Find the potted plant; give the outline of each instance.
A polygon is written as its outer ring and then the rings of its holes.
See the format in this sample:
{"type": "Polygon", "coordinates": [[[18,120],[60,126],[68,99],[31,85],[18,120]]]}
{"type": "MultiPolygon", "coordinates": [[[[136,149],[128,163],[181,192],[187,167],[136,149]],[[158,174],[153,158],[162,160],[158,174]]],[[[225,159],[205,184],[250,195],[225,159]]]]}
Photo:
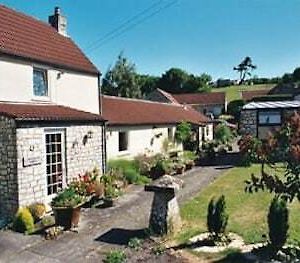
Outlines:
{"type": "Polygon", "coordinates": [[[109,174],[106,174],[101,177],[101,182],[103,183],[104,187],[104,195],[103,199],[104,203],[104,207],[109,207],[113,206],[114,202],[118,197],[119,195],[119,191],[115,184],[114,176],[113,176],[111,172],[107,173],[109,174]]]}
{"type": "Polygon", "coordinates": [[[73,187],[70,187],[66,188],[62,191],[52,200],[51,205],[54,212],[55,219],[56,225],[58,225],[64,227],[64,229],[68,229],[76,227],[78,227],[80,215],[80,210],[83,203],[86,202],[86,197],[77,193],[76,191],[73,187]]]}
{"type": "Polygon", "coordinates": [[[183,162],[179,161],[175,164],[175,168],[176,174],[183,174],[185,169],[185,166],[183,162]]]}

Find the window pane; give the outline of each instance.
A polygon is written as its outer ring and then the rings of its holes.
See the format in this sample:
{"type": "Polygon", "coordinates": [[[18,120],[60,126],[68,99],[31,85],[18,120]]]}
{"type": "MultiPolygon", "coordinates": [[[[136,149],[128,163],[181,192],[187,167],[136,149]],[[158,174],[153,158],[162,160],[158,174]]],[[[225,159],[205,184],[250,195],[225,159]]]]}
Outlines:
{"type": "Polygon", "coordinates": [[[269,112],[259,112],[259,123],[262,124],[280,124],[281,122],[281,117],[280,112],[275,111],[271,111],[269,112]]]}
{"type": "Polygon", "coordinates": [[[126,132],[119,132],[119,151],[124,151],[128,150],[128,133],[126,132]]]}
{"type": "Polygon", "coordinates": [[[34,95],[37,96],[48,96],[48,91],[47,78],[47,74],[46,70],[38,69],[34,69],[33,74],[33,85],[34,95]]]}

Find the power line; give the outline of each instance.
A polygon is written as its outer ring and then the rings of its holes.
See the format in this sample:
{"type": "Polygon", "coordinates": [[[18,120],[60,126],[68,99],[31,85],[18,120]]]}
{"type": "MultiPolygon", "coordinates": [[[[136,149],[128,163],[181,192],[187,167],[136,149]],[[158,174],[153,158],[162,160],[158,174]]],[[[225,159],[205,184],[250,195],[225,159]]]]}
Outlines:
{"type": "Polygon", "coordinates": [[[126,20],[120,25],[107,33],[103,36],[95,40],[88,45],[87,45],[86,49],[88,50],[93,48],[97,43],[102,41],[123,28],[132,22],[150,11],[154,8],[160,5],[163,1],[164,0],[160,0],[158,1],[157,1],[148,7],[137,14],[126,20]]]}
{"type": "Polygon", "coordinates": [[[116,38],[130,30],[140,24],[151,18],[160,12],[176,4],[179,0],[174,0],[161,7],[157,10],[144,17],[136,22],[126,27],[122,30],[120,32],[116,32],[109,37],[100,41],[91,49],[86,53],[90,53],[94,51],[102,46],[107,43],[107,42],[116,38]]]}

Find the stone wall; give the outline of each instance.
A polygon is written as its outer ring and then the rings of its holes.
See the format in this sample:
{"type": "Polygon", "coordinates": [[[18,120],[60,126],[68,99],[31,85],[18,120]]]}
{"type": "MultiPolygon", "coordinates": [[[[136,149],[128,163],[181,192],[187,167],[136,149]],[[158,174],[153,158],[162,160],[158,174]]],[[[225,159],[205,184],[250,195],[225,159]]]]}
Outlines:
{"type": "Polygon", "coordinates": [[[14,214],[18,206],[18,195],[17,172],[16,161],[17,157],[16,152],[16,128],[14,120],[1,116],[0,117],[0,180],[0,217],[9,217],[14,214]]]}
{"type": "Polygon", "coordinates": [[[66,137],[67,161],[68,181],[87,171],[88,170],[93,170],[96,166],[101,172],[102,166],[102,162],[103,158],[102,153],[102,131],[103,127],[94,125],[96,126],[75,126],[67,127],[66,130],[67,135],[66,137]],[[88,138],[90,134],[92,138],[88,138]]]}
{"type": "Polygon", "coordinates": [[[18,170],[19,198],[19,205],[21,206],[29,204],[33,202],[49,202],[51,201],[47,195],[46,190],[47,181],[46,180],[45,137],[45,132],[58,130],[65,133],[65,178],[67,183],[79,175],[96,167],[101,171],[102,167],[102,126],[98,125],[80,125],[76,126],[64,125],[66,126],[54,127],[25,127],[17,129],[17,148],[18,158],[17,162],[18,170]],[[37,161],[30,165],[24,165],[24,161],[29,159],[37,161]]]}
{"type": "Polygon", "coordinates": [[[257,136],[257,111],[255,110],[244,110],[241,112],[240,123],[240,130],[241,134],[250,134],[254,136],[257,136]]]}

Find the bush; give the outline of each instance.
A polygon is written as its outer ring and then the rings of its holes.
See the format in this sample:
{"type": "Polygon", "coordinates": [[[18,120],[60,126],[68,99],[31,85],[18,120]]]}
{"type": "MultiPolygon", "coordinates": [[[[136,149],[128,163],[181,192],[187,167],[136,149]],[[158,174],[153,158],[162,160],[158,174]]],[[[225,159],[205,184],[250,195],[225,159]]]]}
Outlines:
{"type": "Polygon", "coordinates": [[[123,172],[124,177],[126,181],[130,184],[137,183],[140,175],[139,174],[135,169],[129,168],[127,170],[126,168],[123,172]]]}
{"type": "Polygon", "coordinates": [[[34,219],[30,212],[31,211],[27,208],[25,207],[23,208],[19,208],[15,216],[13,223],[13,229],[18,232],[25,233],[25,232],[28,233],[32,232],[34,229],[34,219]]]}
{"type": "Polygon", "coordinates": [[[111,169],[118,170],[118,169],[122,171],[130,169],[138,170],[138,165],[136,161],[135,160],[117,159],[115,160],[109,160],[108,163],[108,169],[111,169]]]}
{"type": "Polygon", "coordinates": [[[207,224],[208,230],[212,235],[214,238],[218,238],[221,235],[225,233],[226,228],[228,221],[228,215],[226,212],[226,207],[225,196],[223,195],[215,202],[212,198],[208,206],[207,220],[207,224]]]}
{"type": "Polygon", "coordinates": [[[34,219],[35,222],[39,220],[45,215],[46,211],[46,206],[42,203],[34,203],[29,206],[28,207],[29,210],[34,219]]]}
{"type": "Polygon", "coordinates": [[[287,205],[285,200],[275,197],[272,201],[269,209],[268,218],[269,235],[271,246],[277,250],[278,250],[283,247],[287,239],[288,235],[289,224],[288,223],[288,210],[287,205]]]}
{"type": "Polygon", "coordinates": [[[118,250],[114,250],[116,251],[112,251],[108,253],[107,252],[106,258],[102,261],[105,263],[124,263],[126,260],[126,253],[125,255],[124,251],[118,250]]]}

